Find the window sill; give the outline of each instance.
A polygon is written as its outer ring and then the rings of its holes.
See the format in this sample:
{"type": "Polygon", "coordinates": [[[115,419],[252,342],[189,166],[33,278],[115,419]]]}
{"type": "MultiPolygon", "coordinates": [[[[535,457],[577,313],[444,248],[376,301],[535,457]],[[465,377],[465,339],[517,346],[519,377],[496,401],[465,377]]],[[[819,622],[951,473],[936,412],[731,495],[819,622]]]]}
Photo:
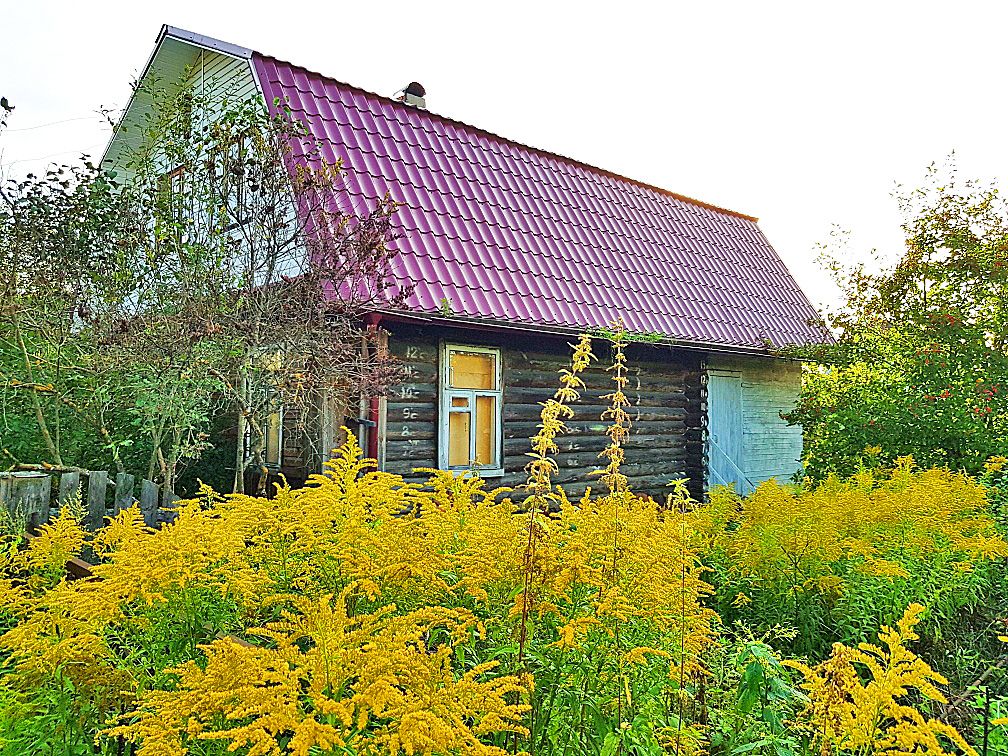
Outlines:
{"type": "Polygon", "coordinates": [[[441,468],[447,471],[455,474],[474,473],[478,473],[482,479],[503,477],[505,473],[503,469],[457,468],[441,468]]]}

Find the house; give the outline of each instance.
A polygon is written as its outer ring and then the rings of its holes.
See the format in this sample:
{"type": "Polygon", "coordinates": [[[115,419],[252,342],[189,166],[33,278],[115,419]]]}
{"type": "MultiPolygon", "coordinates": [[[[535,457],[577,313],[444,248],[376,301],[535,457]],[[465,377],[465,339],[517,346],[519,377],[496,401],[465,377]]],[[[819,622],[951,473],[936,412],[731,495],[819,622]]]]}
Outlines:
{"type": "MultiPolygon", "coordinates": [[[[652,336],[629,350],[633,423],[625,470],[635,491],[664,497],[669,479],[688,476],[697,495],[705,484],[732,483],[743,491],[770,477],[788,478],[800,468],[801,429],[787,426],[779,414],[792,408],[800,387],[801,364],[774,356],[771,348],[819,339],[814,309],[751,216],[718,207],[501,137],[425,109],[422,86],[411,85],[400,100],[378,95],[258,52],[165,26],[143,75],[171,79],[187,74],[196,85],[259,98],[271,109],[284,102],[321,143],[327,159],[344,161],[352,195],[367,200],[389,193],[400,202],[397,264],[403,278],[416,284],[406,309],[372,313],[371,320],[387,331],[389,349],[404,362],[408,378],[388,395],[362,401],[362,442],[385,470],[412,477],[414,468],[476,469],[504,486],[520,483],[542,402],[555,391],[558,370],[569,360],[569,343],[583,331],[607,327],[620,317],[631,331],[652,336]]],[[[587,374],[588,388],[559,450],[557,482],[583,488],[605,445],[602,396],[612,384],[600,365],[587,374]]],[[[291,477],[303,477],[306,461],[286,444],[277,464],[291,477]]],[[[105,158],[114,164],[125,136],[117,130],[105,158]]],[[[123,118],[127,123],[143,105],[134,100],[123,118]]]]}

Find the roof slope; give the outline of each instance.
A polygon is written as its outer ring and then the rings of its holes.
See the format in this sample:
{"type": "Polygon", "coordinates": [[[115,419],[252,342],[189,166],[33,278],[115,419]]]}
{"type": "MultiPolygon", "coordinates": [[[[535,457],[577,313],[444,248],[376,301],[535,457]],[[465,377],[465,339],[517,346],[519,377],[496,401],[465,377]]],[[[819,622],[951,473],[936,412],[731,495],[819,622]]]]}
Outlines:
{"type": "Polygon", "coordinates": [[[778,346],[818,340],[819,332],[808,324],[816,313],[753,218],[707,205],[575,161],[518,144],[473,127],[364,91],[276,59],[253,54],[252,60],[267,103],[285,102],[312,132],[327,160],[343,159],[352,196],[368,200],[389,194],[404,205],[398,212],[401,275],[417,285],[408,306],[420,312],[507,323],[578,329],[607,326],[620,316],[631,331],[659,333],[676,341],[733,348],[760,348],[768,340],[778,346]]]}

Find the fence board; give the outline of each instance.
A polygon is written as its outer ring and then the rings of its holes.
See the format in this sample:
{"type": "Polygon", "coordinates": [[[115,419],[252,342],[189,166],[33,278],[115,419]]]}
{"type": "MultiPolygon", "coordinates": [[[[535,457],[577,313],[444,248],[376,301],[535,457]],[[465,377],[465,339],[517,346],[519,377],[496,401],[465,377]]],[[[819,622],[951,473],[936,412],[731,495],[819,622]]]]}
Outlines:
{"type": "Polygon", "coordinates": [[[52,477],[47,475],[41,485],[41,509],[39,517],[39,524],[45,524],[49,522],[50,518],[51,491],[52,483],[52,477]]]}
{"type": "Polygon", "coordinates": [[[163,515],[162,515],[166,522],[172,522],[178,514],[171,509],[181,497],[180,497],[170,490],[165,490],[162,495],[161,507],[162,509],[163,515]]]}
{"type": "Polygon", "coordinates": [[[159,492],[158,486],[154,483],[146,479],[141,482],[140,507],[145,523],[148,527],[156,527],[157,523],[159,492]]]}
{"type": "Polygon", "coordinates": [[[73,472],[67,472],[62,474],[60,480],[58,504],[61,509],[68,505],[71,500],[76,496],[80,485],[80,473],[75,471],[73,472]]]}
{"type": "Polygon", "coordinates": [[[85,526],[89,531],[94,531],[103,526],[106,512],[106,498],[108,479],[108,472],[103,471],[91,471],[88,476],[87,515],[85,526]]]}
{"type": "Polygon", "coordinates": [[[54,497],[58,510],[69,506],[77,498],[80,506],[75,505],[75,513],[80,516],[82,526],[93,533],[103,527],[107,520],[122,511],[138,505],[146,527],[156,528],[164,522],[171,522],[177,517],[173,509],[181,497],[152,481],[124,472],[118,472],[113,479],[107,471],[90,471],[77,468],[46,469],[44,465],[30,465],[28,469],[11,472],[0,472],[0,512],[6,508],[15,516],[17,526],[26,528],[27,533],[36,532],[39,526],[50,521],[54,497]]]}
{"type": "Polygon", "coordinates": [[[134,494],[135,482],[135,476],[123,472],[117,473],[115,484],[116,486],[114,498],[113,516],[117,514],[124,509],[130,508],[135,502],[134,494]]]}
{"type": "Polygon", "coordinates": [[[43,473],[27,472],[15,472],[13,473],[0,473],[0,505],[6,508],[13,522],[33,530],[48,518],[51,483],[49,475],[43,473]]]}

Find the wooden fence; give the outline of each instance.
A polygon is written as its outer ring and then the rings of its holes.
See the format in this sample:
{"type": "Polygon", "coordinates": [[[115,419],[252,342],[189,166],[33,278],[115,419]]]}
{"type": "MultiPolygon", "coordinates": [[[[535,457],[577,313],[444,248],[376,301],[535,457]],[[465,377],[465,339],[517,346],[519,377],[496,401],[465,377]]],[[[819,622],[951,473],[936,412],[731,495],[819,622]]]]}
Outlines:
{"type": "Polygon", "coordinates": [[[119,512],[138,503],[146,525],[153,528],[175,517],[171,508],[179,497],[148,480],[125,473],[119,473],[112,479],[106,471],[68,470],[51,471],[42,469],[0,472],[0,510],[6,510],[13,523],[31,531],[55,517],[62,507],[72,505],[80,494],[79,508],[84,526],[91,531],[96,530],[119,512]]]}

